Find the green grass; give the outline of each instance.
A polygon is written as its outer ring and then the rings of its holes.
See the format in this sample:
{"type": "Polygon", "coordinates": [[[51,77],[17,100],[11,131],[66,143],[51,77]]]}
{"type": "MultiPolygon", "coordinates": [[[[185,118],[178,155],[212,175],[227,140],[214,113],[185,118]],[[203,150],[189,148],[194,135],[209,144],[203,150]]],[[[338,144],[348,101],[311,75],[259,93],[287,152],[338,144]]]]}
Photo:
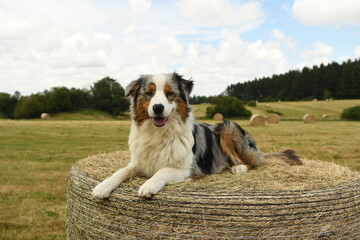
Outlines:
{"type": "Polygon", "coordinates": [[[256,107],[247,107],[254,114],[260,114],[266,116],[270,114],[266,111],[273,111],[282,113],[281,119],[296,120],[301,120],[305,114],[314,114],[317,120],[322,120],[323,114],[327,114],[330,117],[326,120],[339,120],[342,112],[344,108],[346,108],[357,105],[360,105],[360,100],[334,100],[332,101],[310,101],[288,102],[259,102],[256,107]]]}
{"type": "MultiPolygon", "coordinates": [[[[5,120],[0,120],[0,239],[66,239],[66,197],[67,175],[72,165],[78,160],[94,154],[119,150],[127,148],[127,140],[129,131],[130,121],[80,121],[59,121],[23,120],[19,121],[5,120]]],[[[277,125],[268,125],[264,127],[249,127],[249,121],[236,121],[253,135],[262,151],[270,152],[293,148],[302,156],[329,161],[334,161],[351,167],[360,171],[360,122],[328,121],[317,122],[313,124],[305,124],[300,121],[282,121],[277,125]]]]}
{"type": "MultiPolygon", "coordinates": [[[[331,101],[315,101],[317,102],[309,101],[287,102],[259,102],[256,107],[252,107],[246,106],[246,108],[252,111],[252,114],[260,114],[267,117],[270,113],[268,112],[278,112],[282,113],[281,118],[283,120],[301,120],[305,114],[314,114],[317,120],[325,120],[322,118],[323,114],[327,114],[330,117],[326,120],[339,120],[343,109],[354,106],[360,105],[360,100],[335,100],[331,101]]],[[[194,111],[194,115],[199,119],[204,119],[206,115],[206,108],[211,104],[198,104],[191,106],[193,110],[197,109],[197,111],[194,111]]]]}
{"type": "Polygon", "coordinates": [[[0,120],[0,239],[65,239],[66,199],[66,184],[68,171],[75,161],[90,155],[122,149],[126,149],[129,126],[129,122],[115,121],[42,121],[38,120],[26,121],[18,121],[0,120]]]}

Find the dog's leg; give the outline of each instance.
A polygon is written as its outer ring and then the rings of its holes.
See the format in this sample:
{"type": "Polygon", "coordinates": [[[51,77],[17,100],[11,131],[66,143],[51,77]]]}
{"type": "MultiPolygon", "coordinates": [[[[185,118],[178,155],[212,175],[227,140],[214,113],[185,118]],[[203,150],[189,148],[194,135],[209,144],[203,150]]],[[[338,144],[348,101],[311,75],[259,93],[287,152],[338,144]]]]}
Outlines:
{"type": "Polygon", "coordinates": [[[108,198],[111,192],[116,188],[124,181],[136,175],[137,171],[133,167],[127,166],[127,167],[120,169],[117,171],[110,177],[106,179],[99,184],[93,189],[92,196],[101,199],[108,198]]]}
{"type": "Polygon", "coordinates": [[[139,189],[138,193],[140,197],[146,198],[150,198],[154,195],[158,193],[166,184],[171,184],[183,182],[190,176],[190,170],[188,169],[166,168],[162,168],[153,176],[142,185],[139,189]]]}

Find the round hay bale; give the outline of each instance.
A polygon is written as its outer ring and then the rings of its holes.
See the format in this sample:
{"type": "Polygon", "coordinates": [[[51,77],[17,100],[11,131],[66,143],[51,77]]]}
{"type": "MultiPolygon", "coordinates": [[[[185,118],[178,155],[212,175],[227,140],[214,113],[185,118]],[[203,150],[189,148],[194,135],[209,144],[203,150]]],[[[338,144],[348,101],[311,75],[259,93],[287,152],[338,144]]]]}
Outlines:
{"type": "Polygon", "coordinates": [[[254,114],[250,119],[250,125],[253,126],[265,126],[265,120],[264,116],[263,116],[259,114],[254,114]]]}
{"type": "Polygon", "coordinates": [[[328,114],[323,114],[322,117],[324,119],[329,119],[330,118],[328,114]]]}
{"type": "Polygon", "coordinates": [[[270,114],[267,119],[267,122],[270,124],[278,124],[280,120],[280,118],[278,114],[270,114]]]}
{"type": "Polygon", "coordinates": [[[216,113],[213,118],[215,121],[222,121],[224,119],[222,114],[220,113],[216,113]]]}
{"type": "Polygon", "coordinates": [[[137,190],[147,179],[137,177],[123,183],[105,200],[94,199],[91,195],[93,187],[129,162],[129,152],[116,152],[91,156],[76,163],[71,170],[68,183],[68,214],[67,225],[68,239],[232,239],[239,236],[243,239],[358,239],[360,235],[359,221],[360,209],[360,173],[332,163],[304,159],[304,166],[283,166],[277,165],[262,167],[244,174],[232,175],[229,170],[219,174],[210,175],[198,180],[167,186],[151,200],[143,200],[138,197],[137,190]]]}
{"type": "Polygon", "coordinates": [[[50,114],[46,113],[42,113],[40,117],[42,120],[46,120],[50,119],[50,114]]]}
{"type": "Polygon", "coordinates": [[[315,123],[315,115],[311,114],[305,114],[303,118],[304,123],[315,123]]]}

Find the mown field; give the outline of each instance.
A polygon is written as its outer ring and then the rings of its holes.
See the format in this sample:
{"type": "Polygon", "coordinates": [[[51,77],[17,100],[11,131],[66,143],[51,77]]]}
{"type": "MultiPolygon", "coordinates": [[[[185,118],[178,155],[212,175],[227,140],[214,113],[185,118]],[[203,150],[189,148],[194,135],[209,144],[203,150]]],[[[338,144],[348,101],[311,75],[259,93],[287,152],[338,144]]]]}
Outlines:
{"type": "MultiPolygon", "coordinates": [[[[126,149],[129,130],[130,121],[104,120],[59,120],[53,119],[49,121],[33,120],[0,120],[0,239],[66,239],[66,199],[67,175],[72,165],[78,160],[90,155],[100,153],[126,149]]],[[[248,120],[236,121],[255,137],[261,150],[265,152],[272,152],[292,148],[296,150],[300,156],[334,162],[360,170],[360,122],[330,121],[319,121],[314,124],[305,124],[300,121],[282,121],[277,125],[268,125],[264,127],[250,127],[248,120]]]]}
{"type": "MultiPolygon", "coordinates": [[[[273,112],[278,112],[282,120],[301,120],[305,114],[314,114],[317,120],[339,120],[342,112],[344,108],[348,108],[353,106],[360,105],[360,100],[358,99],[356,100],[344,100],[322,101],[308,101],[286,102],[258,102],[256,107],[252,107],[246,106],[253,114],[260,114],[266,117],[268,115],[273,112]],[[328,118],[324,119],[323,116],[324,114],[328,115],[328,118]]],[[[206,114],[206,108],[211,104],[201,104],[197,105],[194,105],[194,115],[199,118],[204,118],[206,114]]]]}

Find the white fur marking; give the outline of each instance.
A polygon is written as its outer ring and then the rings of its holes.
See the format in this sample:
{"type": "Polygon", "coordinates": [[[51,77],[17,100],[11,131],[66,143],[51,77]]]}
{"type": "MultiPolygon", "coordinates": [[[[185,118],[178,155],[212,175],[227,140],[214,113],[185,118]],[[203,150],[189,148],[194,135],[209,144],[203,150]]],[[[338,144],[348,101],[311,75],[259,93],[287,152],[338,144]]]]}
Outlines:
{"type": "Polygon", "coordinates": [[[156,194],[167,184],[171,184],[183,182],[190,176],[190,170],[188,169],[163,168],[162,168],[152,177],[143,184],[140,188],[138,192],[138,193],[140,197],[149,198],[156,194]]]}
{"type": "Polygon", "coordinates": [[[232,172],[233,174],[237,174],[244,173],[248,171],[248,167],[246,165],[242,164],[238,165],[232,167],[232,172]]]}
{"type": "Polygon", "coordinates": [[[99,184],[93,189],[92,196],[100,199],[107,198],[108,198],[111,192],[121,184],[121,182],[125,181],[126,179],[130,178],[136,174],[136,172],[134,168],[130,167],[127,167],[120,169],[117,171],[110,177],[106,179],[99,184]]]}
{"type": "Polygon", "coordinates": [[[160,104],[164,105],[164,109],[163,116],[165,117],[169,117],[170,115],[176,107],[176,105],[174,102],[170,103],[169,102],[164,92],[164,88],[167,81],[166,75],[160,75],[162,74],[153,76],[152,81],[155,85],[156,86],[156,90],[155,94],[151,100],[149,105],[148,108],[148,112],[150,116],[151,117],[155,117],[156,115],[153,110],[153,106],[156,104],[160,104]]]}

